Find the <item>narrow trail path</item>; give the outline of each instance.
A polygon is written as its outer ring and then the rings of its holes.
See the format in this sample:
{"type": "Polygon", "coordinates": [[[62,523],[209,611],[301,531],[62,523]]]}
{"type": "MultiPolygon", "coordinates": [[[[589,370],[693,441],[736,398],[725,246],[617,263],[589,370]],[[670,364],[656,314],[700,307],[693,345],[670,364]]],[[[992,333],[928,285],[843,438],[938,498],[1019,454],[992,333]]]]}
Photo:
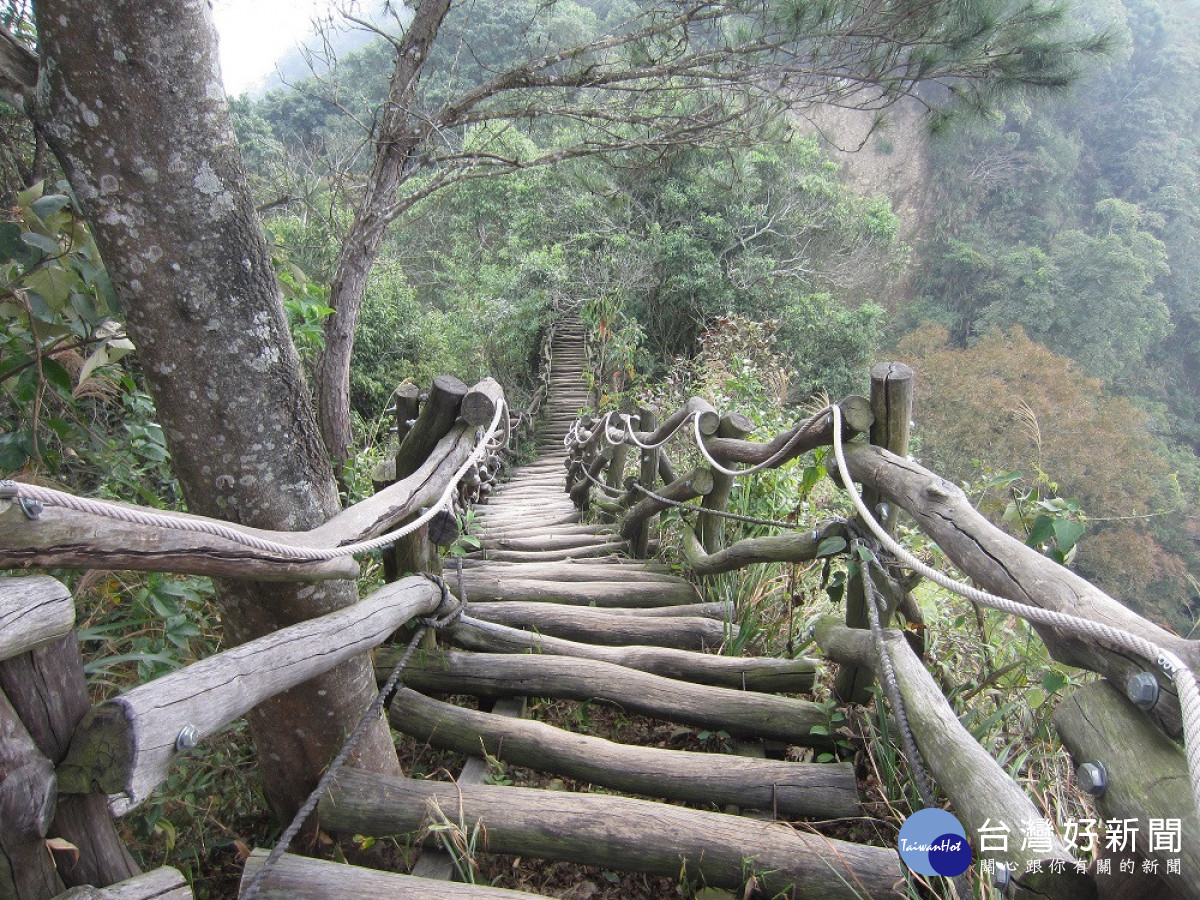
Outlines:
{"type": "MultiPolygon", "coordinates": [[[[564,436],[588,404],[582,323],[567,315],[554,330],[549,390],[533,458],[475,510],[481,547],[463,560],[463,588],[468,602],[461,622],[440,632],[438,650],[412,658],[388,714],[394,727],[414,738],[470,757],[454,784],[344,772],[320,803],[321,826],[335,833],[363,836],[417,835],[425,844],[410,877],[380,874],[391,897],[520,897],[528,893],[462,885],[458,893],[439,893],[434,880],[462,879],[477,849],[515,858],[498,876],[519,889],[550,889],[552,895],[645,900],[679,896],[679,881],[725,891],[711,896],[750,896],[748,882],[769,895],[820,897],[825,900],[891,896],[900,873],[895,850],[830,838],[812,826],[784,824],[798,819],[853,820],[863,814],[853,764],[801,762],[780,758],[787,746],[831,750],[828,708],[799,697],[814,685],[814,660],[721,655],[734,627],[725,603],[705,603],[695,585],[658,562],[629,559],[627,543],[609,526],[585,524],[566,491],[564,436]],[[604,893],[589,893],[585,884],[544,883],[536,873],[554,872],[554,860],[598,868],[619,879],[604,893]],[[524,718],[526,696],[561,702],[568,711],[564,728],[524,718]],[[585,732],[590,703],[615,708],[616,740],[585,732]],[[575,790],[517,786],[503,776],[509,765],[540,773],[538,783],[571,778],[575,790]],[[478,697],[478,710],[434,698],[478,697]],[[546,869],[517,868],[521,859],[550,861],[546,869]],[[687,749],[668,749],[682,731],[687,749]]],[[[376,651],[377,672],[390,672],[395,651],[376,651]]]]}
{"type": "Polygon", "coordinates": [[[553,367],[543,422],[537,436],[538,455],[493,492],[487,505],[476,509],[482,549],[468,557],[465,578],[466,593],[473,603],[506,600],[547,601],[620,610],[697,603],[700,596],[686,579],[664,574],[660,565],[625,558],[628,544],[608,526],[579,524],[580,515],[565,491],[564,439],[571,425],[590,402],[584,375],[583,324],[576,318],[567,318],[557,327],[552,348],[553,367]]]}

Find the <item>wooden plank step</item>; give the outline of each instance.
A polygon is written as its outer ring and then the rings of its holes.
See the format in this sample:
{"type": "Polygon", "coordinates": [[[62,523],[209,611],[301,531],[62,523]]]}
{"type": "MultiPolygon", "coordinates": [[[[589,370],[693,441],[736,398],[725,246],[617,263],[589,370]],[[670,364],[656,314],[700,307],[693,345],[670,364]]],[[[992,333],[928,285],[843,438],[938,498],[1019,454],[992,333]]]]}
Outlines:
{"type": "MultiPolygon", "coordinates": [[[[574,642],[612,647],[635,645],[693,651],[718,649],[724,642],[728,632],[723,622],[708,617],[642,617],[606,614],[605,609],[530,601],[498,601],[494,602],[473,602],[468,605],[470,615],[474,618],[517,631],[524,628],[532,629],[539,634],[574,642]],[[510,605],[520,606],[519,611],[511,614],[503,608],[510,605]]],[[[510,652],[526,652],[529,648],[527,641],[508,635],[511,646],[522,645],[510,652]]],[[[467,649],[501,652],[496,646],[482,646],[475,640],[467,649]]],[[[581,653],[564,655],[588,656],[614,662],[618,660],[581,653]]],[[[724,686],[744,687],[735,681],[724,686]]]]}
{"type": "Polygon", "coordinates": [[[674,584],[682,580],[660,564],[637,559],[628,564],[614,564],[604,561],[578,560],[544,563],[502,563],[487,561],[476,561],[467,559],[463,568],[474,576],[529,578],[562,582],[623,580],[628,577],[641,581],[674,584]]]}
{"type": "MultiPolygon", "coordinates": [[[[351,897],[357,900],[524,900],[541,895],[484,886],[448,882],[387,872],[291,854],[284,854],[262,884],[256,895],[259,900],[326,900],[351,897]]],[[[246,862],[239,892],[240,897],[249,879],[262,865],[268,855],[268,850],[255,849],[246,862]]]]}
{"type": "MultiPolygon", "coordinates": [[[[492,699],[514,696],[534,696],[583,701],[592,700],[606,702],[630,712],[693,727],[725,731],[733,736],[760,737],[808,746],[830,747],[831,737],[811,732],[814,727],[829,724],[826,708],[807,700],[764,693],[693,684],[601,661],[564,656],[473,653],[439,650],[438,654],[416,655],[405,670],[405,684],[426,694],[465,694],[492,699]]],[[[377,678],[385,680],[391,669],[381,668],[381,662],[392,657],[381,648],[375,658],[377,678]]]]}
{"type": "MultiPolygon", "coordinates": [[[[482,604],[470,608],[471,615],[446,631],[453,643],[466,649],[488,653],[534,653],[594,659],[692,683],[767,693],[808,693],[813,687],[818,662],[807,658],[734,657],[694,651],[686,646],[675,646],[663,639],[664,631],[654,631],[651,642],[625,644],[601,642],[585,631],[579,638],[549,633],[550,629],[540,626],[538,634],[485,618],[499,605],[482,604]]],[[[586,625],[599,619],[606,625],[614,624],[618,618],[631,622],[668,623],[675,621],[667,616],[657,619],[631,616],[611,616],[602,611],[580,618],[586,625]]],[[[576,608],[562,608],[562,613],[578,613],[576,608]]]]}
{"type": "Polygon", "coordinates": [[[607,557],[613,554],[628,552],[628,543],[624,541],[614,541],[593,547],[545,551],[523,551],[485,550],[481,552],[485,559],[491,560],[515,562],[543,562],[576,559],[607,557]]]}
{"type": "MultiPolygon", "coordinates": [[[[566,582],[524,578],[514,575],[498,576],[472,569],[464,571],[463,580],[468,598],[481,602],[512,601],[522,600],[601,607],[614,606],[640,607],[691,604],[698,602],[700,598],[694,586],[682,579],[674,583],[649,580],[639,582],[633,572],[620,580],[602,581],[594,580],[566,582]]],[[[455,591],[457,579],[452,579],[455,591]]]]}
{"type": "MultiPolygon", "coordinates": [[[[412,876],[429,879],[453,880],[456,869],[454,860],[444,848],[433,846],[425,847],[411,871],[412,876]]],[[[467,759],[462,770],[456,780],[457,784],[484,784],[488,769],[488,763],[478,753],[480,746],[478,742],[466,750],[467,759]]],[[[521,697],[499,699],[493,706],[489,716],[496,718],[521,719],[525,712],[525,698],[521,697]]]]}
{"type": "Polygon", "coordinates": [[[468,753],[479,749],[507,763],[628,793],[708,805],[736,803],[744,807],[760,809],[786,819],[809,817],[828,819],[861,815],[853,763],[818,764],[747,758],[723,753],[702,753],[631,746],[568,731],[537,721],[519,720],[458,707],[432,699],[408,689],[400,689],[390,707],[389,718],[396,729],[442,749],[468,753]]]}
{"type": "Polygon", "coordinates": [[[768,895],[811,897],[823,900],[868,900],[895,896],[894,885],[903,881],[899,856],[894,848],[862,845],[796,830],[786,825],[629,798],[504,786],[463,786],[378,775],[345,768],[319,804],[321,825],[334,833],[387,836],[417,833],[423,826],[426,812],[432,805],[461,814],[465,822],[483,822],[491,852],[566,860],[600,867],[678,877],[681,870],[708,885],[740,890],[751,876],[768,895]]]}

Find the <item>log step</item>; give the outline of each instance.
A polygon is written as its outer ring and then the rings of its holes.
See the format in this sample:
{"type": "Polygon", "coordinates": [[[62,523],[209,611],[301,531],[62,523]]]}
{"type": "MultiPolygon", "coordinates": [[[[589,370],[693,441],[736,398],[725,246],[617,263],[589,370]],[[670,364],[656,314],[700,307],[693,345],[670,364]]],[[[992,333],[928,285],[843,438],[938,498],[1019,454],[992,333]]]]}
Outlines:
{"type": "Polygon", "coordinates": [[[791,829],[788,825],[622,797],[490,785],[464,786],[371,774],[344,768],[320,803],[318,812],[323,828],[345,835],[389,836],[419,833],[434,805],[486,830],[488,851],[569,861],[607,868],[679,877],[681,869],[706,884],[740,891],[749,875],[757,878],[768,896],[791,895],[836,900],[895,897],[893,886],[904,878],[895,849],[855,844],[791,829]]]}
{"type": "MultiPolygon", "coordinates": [[[[403,675],[405,684],[425,694],[466,694],[488,699],[521,696],[608,702],[624,710],[687,726],[726,731],[733,736],[770,739],[798,745],[828,747],[831,738],[811,732],[815,726],[827,727],[828,715],[824,708],[807,700],[739,690],[692,684],[596,660],[559,656],[466,653],[454,651],[443,651],[413,658],[403,675]]],[[[390,668],[381,668],[381,662],[389,658],[382,650],[376,653],[376,676],[382,681],[390,672],[390,668]]]]}
{"type": "Polygon", "coordinates": [[[788,820],[801,817],[836,818],[858,816],[861,812],[853,765],[849,763],[814,764],[748,758],[726,754],[637,747],[566,731],[547,724],[459,708],[401,688],[389,708],[389,718],[395,728],[439,748],[470,754],[480,750],[504,762],[633,794],[705,804],[731,804],[769,811],[788,820]]]}
{"type": "MultiPolygon", "coordinates": [[[[469,599],[480,602],[522,600],[601,607],[610,606],[637,607],[694,604],[700,599],[693,585],[682,579],[671,581],[651,580],[637,581],[631,571],[626,579],[602,581],[596,580],[564,582],[507,576],[495,576],[472,569],[463,572],[464,588],[469,599]]],[[[453,589],[457,591],[457,579],[451,579],[453,589]]]]}
{"type": "MultiPolygon", "coordinates": [[[[322,900],[351,897],[361,900],[524,900],[541,895],[491,887],[456,883],[398,874],[285,853],[263,882],[256,895],[259,900],[322,900]]],[[[246,862],[239,891],[240,898],[250,878],[261,868],[270,851],[256,848],[246,862]]]]}
{"type": "MultiPolygon", "coordinates": [[[[492,605],[482,604],[490,609],[469,608],[470,615],[448,631],[451,641],[465,649],[484,652],[538,653],[598,660],[670,678],[713,686],[768,693],[806,693],[813,688],[817,663],[811,659],[742,658],[695,652],[685,647],[674,647],[662,639],[668,632],[660,627],[652,630],[654,647],[648,643],[608,646],[597,640],[596,632],[604,633],[606,629],[598,626],[577,640],[551,635],[545,624],[534,633],[484,620],[492,613],[492,605]]],[[[628,622],[653,624],[654,620],[623,616],[604,618],[602,611],[591,618],[612,625],[626,627],[614,619],[625,618],[628,622]]],[[[666,618],[658,620],[660,624],[668,624],[676,620],[666,618]]]]}
{"type": "MultiPolygon", "coordinates": [[[[537,634],[597,645],[641,645],[697,651],[706,649],[715,650],[725,642],[728,633],[723,622],[707,617],[639,617],[620,614],[607,614],[607,610],[584,606],[580,607],[530,601],[469,603],[469,616],[515,630],[529,629],[537,634]],[[516,610],[505,610],[509,606],[517,606],[516,610]]],[[[529,643],[518,637],[509,637],[512,652],[527,652],[529,643]]],[[[485,649],[496,653],[495,647],[480,647],[475,643],[467,649],[485,649]]],[[[738,680],[733,686],[744,687],[738,680]]]]}

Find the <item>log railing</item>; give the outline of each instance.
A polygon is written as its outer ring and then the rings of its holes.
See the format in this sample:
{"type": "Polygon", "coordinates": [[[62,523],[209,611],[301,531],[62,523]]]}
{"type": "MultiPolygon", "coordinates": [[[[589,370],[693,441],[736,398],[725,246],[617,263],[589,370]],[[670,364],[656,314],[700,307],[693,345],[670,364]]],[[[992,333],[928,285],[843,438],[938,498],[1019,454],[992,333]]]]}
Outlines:
{"type": "MultiPolygon", "coordinates": [[[[414,616],[431,614],[443,600],[443,592],[425,577],[396,580],[349,608],[272,632],[91,707],[75,633],[75,607],[69,592],[53,578],[34,576],[0,579],[0,898],[52,898],[73,885],[118,885],[112,891],[84,896],[191,897],[190,890],[174,869],[141,875],[113,827],[112,816],[132,809],[165,778],[174,759],[263,701],[378,646],[414,616]],[[61,866],[47,848],[62,846],[61,866]]],[[[0,567],[56,566],[172,572],[260,580],[313,580],[356,577],[359,565],[345,551],[389,533],[427,508],[440,506],[453,515],[478,495],[479,470],[496,465],[493,438],[503,434],[506,412],[501,387],[488,378],[471,388],[448,376],[439,377],[399,443],[396,481],[306,533],[266,531],[200,517],[118,504],[101,504],[12,482],[5,483],[0,498],[0,567]]]]}
{"type": "MultiPolygon", "coordinates": [[[[571,433],[566,490],[581,509],[594,508],[614,520],[635,555],[645,555],[654,516],[682,503],[694,510],[696,525],[682,524],[682,551],[694,574],[703,577],[763,562],[806,562],[828,555],[828,539],[840,536],[844,548],[866,531],[862,519],[827,521],[810,530],[744,539],[725,546],[718,516],[725,511],[737,468],[776,467],[813,448],[833,444],[829,409],[764,442],[748,440],[747,422],[735,412],[720,413],[702,398],[693,398],[671,414],[643,407],[636,415],[582,416],[571,433]],[[666,442],[672,437],[704,462],[679,476],[668,455],[666,442]],[[632,465],[621,454],[638,454],[632,465]]],[[[845,462],[875,520],[890,532],[898,510],[904,510],[966,576],[989,592],[1035,607],[1110,626],[1170,652],[1194,671],[1200,668],[1200,643],[1166,632],[1078,576],[1000,530],[973,509],[961,490],[906,457],[911,412],[912,371],[900,364],[884,363],[872,369],[872,398],[850,397],[840,403],[843,441],[861,435],[869,439],[846,444],[845,462]]],[[[816,631],[816,641],[826,656],[840,664],[835,692],[845,702],[866,702],[883,654],[887,654],[912,720],[912,730],[921,756],[970,832],[1004,819],[1017,837],[1002,854],[989,853],[1017,896],[1093,897],[1095,881],[1078,870],[1068,848],[1056,839],[1031,852],[1022,847],[1020,828],[1043,818],[1026,793],[960,725],[950,705],[907,642],[892,632],[880,648],[867,630],[866,595],[879,591],[886,599],[885,613],[922,625],[911,590],[915,582],[892,563],[850,578],[845,626],[825,620],[816,631]],[[863,577],[872,577],[875,591],[864,591],[863,577]]],[[[1170,791],[1150,791],[1135,803],[1138,787],[1128,787],[1113,809],[1150,818],[1183,820],[1186,865],[1200,858],[1200,831],[1183,753],[1174,743],[1186,730],[1171,672],[1153,656],[1110,646],[1075,629],[1035,624],[1053,659],[1100,674],[1117,687],[1112,702],[1123,711],[1089,717],[1085,711],[1056,716],[1063,740],[1081,765],[1105,756],[1108,778],[1155,785],[1158,776],[1178,786],[1170,791]],[[1129,716],[1157,732],[1155,773],[1144,772],[1133,741],[1104,741],[1129,716]],[[1138,711],[1121,699],[1132,678],[1155,686],[1153,701],[1138,711]]],[[[1099,708],[1089,692],[1072,709],[1099,708]]],[[[1200,737],[1200,721],[1193,723],[1192,744],[1200,737]]]]}
{"type": "MultiPolygon", "coordinates": [[[[76,884],[122,885],[112,897],[189,897],[173,869],[139,876],[109,817],[136,806],[187,750],[263,700],[381,644],[412,616],[432,614],[444,597],[429,579],[399,575],[437,567],[432,534],[413,531],[390,561],[392,581],[354,606],[271,633],[91,707],[74,634],[74,606],[63,586],[43,575],[0,582],[0,897],[44,900],[76,884]],[[84,849],[78,867],[55,866],[48,837],[84,849]]],[[[522,693],[607,700],[655,715],[670,707],[679,721],[794,743],[817,743],[824,712],[810,702],[790,697],[749,698],[745,689],[794,693],[812,684],[812,665],[804,660],[701,662],[688,648],[705,644],[712,622],[690,596],[679,596],[681,616],[646,615],[650,629],[680,631],[679,648],[581,647],[573,638],[609,614],[603,609],[566,610],[538,635],[484,619],[465,618],[446,633],[460,646],[509,654],[481,659],[454,652],[428,654],[413,663],[408,686],[431,695],[469,691],[486,698],[522,693]]],[[[684,533],[684,553],[701,577],[759,562],[817,560],[839,536],[847,546],[864,531],[855,522],[832,520],[796,533],[724,543],[725,529],[714,524],[730,503],[736,466],[778,466],[834,439],[835,417],[827,410],[764,442],[750,440],[746,420],[695,397],[673,414],[579,420],[569,449],[567,489],[579,504],[611,516],[635,553],[645,554],[654,517],[673,504],[692,503],[701,525],[684,533]],[[673,433],[698,443],[704,463],[678,475],[665,447],[673,433]]],[[[651,823],[586,843],[592,862],[661,873],[680,863],[661,838],[668,830],[705,849],[715,884],[738,887],[748,853],[756,853],[764,884],[794,884],[834,897],[852,880],[869,896],[883,896],[893,882],[895,853],[770,829],[750,834],[743,820],[669,807],[670,818],[643,801],[598,797],[586,807],[515,789],[459,789],[402,781],[357,783],[350,775],[322,807],[334,829],[341,815],[353,832],[401,833],[415,829],[427,802],[488,812],[496,848],[522,852],[553,834],[556,817],[604,830],[604,820],[651,823]]],[[[903,508],[963,573],[995,594],[1125,630],[1168,650],[1195,670],[1200,644],[1166,633],[1083,580],[993,527],[970,507],[961,491],[903,456],[904,440],[886,421],[909,412],[892,394],[901,371],[888,366],[869,399],[851,396],[839,404],[842,439],[868,434],[872,442],[848,444],[844,463],[886,525],[903,508]]],[[[1178,695],[1154,660],[1097,643],[1061,627],[1037,626],[1054,658],[1099,673],[1118,687],[1091,685],[1061,704],[1055,723],[1078,763],[1102,764],[1111,784],[1098,803],[1108,816],[1182,820],[1180,857],[1190,886],[1200,877],[1200,822],[1190,801],[1187,764],[1175,740],[1185,728],[1178,695]],[[1138,708],[1123,699],[1127,679],[1144,683],[1149,672],[1157,683],[1154,699],[1138,708]]],[[[1011,896],[1089,897],[1096,887],[1061,841],[1023,848],[1019,834],[1041,816],[1027,794],[965,730],[908,641],[892,630],[877,643],[850,610],[848,623],[822,620],[814,636],[827,657],[852,674],[849,700],[880,673],[884,656],[897,681],[919,753],[972,837],[990,821],[1004,820],[1014,834],[1004,852],[987,851],[1012,871],[1011,896]]],[[[236,538],[112,519],[101,512],[48,505],[39,512],[10,495],[0,499],[0,566],[89,566],[296,580],[352,577],[358,569],[350,557],[309,560],[257,549],[236,538]]],[[[464,747],[509,745],[514,753],[590,779],[599,760],[611,758],[632,774],[615,788],[638,793],[657,783],[678,800],[753,798],[769,783],[771,800],[787,815],[818,809],[809,788],[826,777],[833,808],[849,812],[856,801],[843,773],[748,760],[745,765],[684,764],[661,752],[626,750],[598,740],[567,742],[532,723],[501,723],[404,692],[391,710],[398,727],[418,733],[433,719],[456,722],[454,739],[464,747]],[[724,794],[705,790],[721,778],[724,794]]],[[[405,406],[391,484],[311,532],[293,534],[234,527],[237,534],[299,549],[343,546],[391,531],[440,499],[476,449],[479,427],[504,417],[502,394],[490,379],[471,388],[444,377],[435,382],[423,407],[405,406]]],[[[911,584],[876,547],[884,567],[864,574],[887,599],[888,611],[914,619],[911,584]]],[[[483,462],[462,476],[450,512],[479,497],[490,473],[483,462]]],[[[524,624],[519,603],[508,602],[512,624],[524,624]]],[[[486,578],[472,585],[487,599],[486,578]]],[[[628,629],[648,626],[629,615],[628,629]]]]}
{"type": "Polygon", "coordinates": [[[389,583],[352,606],[248,641],[92,707],[75,633],[75,606],[68,590],[46,576],[0,578],[0,899],[25,900],[70,897],[191,898],[191,890],[177,871],[167,868],[140,875],[112,821],[135,807],[165,778],[176,759],[259,703],[378,646],[414,617],[431,615],[445,599],[444,591],[425,577],[396,578],[405,571],[438,571],[434,540],[456,535],[455,515],[485,497],[504,465],[501,455],[512,432],[530,431],[548,391],[555,323],[550,322],[539,350],[540,382],[526,411],[507,410],[500,386],[489,377],[470,388],[452,376],[439,376],[425,393],[408,384],[396,391],[397,447],[394,458],[375,473],[377,492],[306,533],[279,532],[119,503],[100,503],[14,482],[0,482],[0,568],[65,567],[151,571],[265,581],[308,581],[355,578],[360,570],[350,551],[366,542],[382,544],[416,517],[430,520],[384,550],[389,583]]]}

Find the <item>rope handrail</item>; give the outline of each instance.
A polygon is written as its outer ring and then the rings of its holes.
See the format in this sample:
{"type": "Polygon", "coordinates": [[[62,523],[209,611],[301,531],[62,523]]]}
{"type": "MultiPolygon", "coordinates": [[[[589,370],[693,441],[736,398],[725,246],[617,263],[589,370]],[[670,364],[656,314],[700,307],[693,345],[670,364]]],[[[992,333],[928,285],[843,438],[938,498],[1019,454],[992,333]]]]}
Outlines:
{"type": "MultiPolygon", "coordinates": [[[[832,420],[832,444],[839,475],[859,515],[877,541],[906,566],[937,584],[977,604],[1016,616],[1031,622],[1057,628],[1079,637],[1094,639],[1115,649],[1131,652],[1153,662],[1169,676],[1178,693],[1183,720],[1185,750],[1195,807],[1200,811],[1200,687],[1193,672],[1175,652],[1138,635],[1089,619],[1045,609],[998,596],[958,581],[926,564],[905,549],[883,528],[865,504],[852,481],[845,458],[842,431],[842,409],[836,404],[831,404],[808,420],[813,424],[821,415],[829,414],[832,420]]],[[[612,440],[608,432],[611,411],[598,424],[606,441],[614,445],[627,439],[642,450],[657,450],[690,420],[695,422],[691,435],[697,447],[711,465],[723,474],[735,476],[753,473],[775,464],[792,448],[805,429],[800,429],[783,447],[762,463],[739,470],[724,467],[707,452],[697,413],[690,413],[659,442],[643,443],[633,431],[629,414],[622,415],[624,433],[620,441],[612,440]]],[[[632,486],[639,492],[671,506],[731,518],[739,517],[719,510],[703,510],[693,505],[666,498],[635,482],[632,486]]],[[[577,442],[579,426],[576,422],[565,441],[568,447],[577,442]]],[[[795,527],[792,523],[769,522],[776,526],[795,527]]],[[[594,483],[598,483],[584,467],[583,474],[594,483]]]]}
{"type": "Polygon", "coordinates": [[[1184,743],[1195,808],[1200,811],[1200,688],[1190,668],[1173,652],[1135,634],[1095,621],[1010,600],[956,580],[923,562],[905,548],[884,529],[864,503],[851,478],[845,458],[840,426],[840,411],[836,405],[831,405],[835,426],[833,430],[833,450],[843,484],[859,515],[877,540],[906,566],[937,584],[975,603],[1037,623],[1062,629],[1078,636],[1094,638],[1118,649],[1130,651],[1147,660],[1152,660],[1170,677],[1178,692],[1184,725],[1184,743]]]}
{"type": "Polygon", "coordinates": [[[502,399],[497,405],[492,421],[464,462],[452,476],[439,498],[415,520],[376,538],[328,548],[307,548],[249,535],[221,521],[204,518],[193,518],[167,512],[154,513],[22,482],[8,481],[0,482],[0,497],[20,502],[35,501],[46,506],[70,509],[119,521],[156,528],[210,535],[256,550],[296,561],[323,561],[356,555],[385,547],[414,532],[451,504],[453,494],[462,478],[483,459],[484,455],[508,441],[507,405],[502,399]]]}

